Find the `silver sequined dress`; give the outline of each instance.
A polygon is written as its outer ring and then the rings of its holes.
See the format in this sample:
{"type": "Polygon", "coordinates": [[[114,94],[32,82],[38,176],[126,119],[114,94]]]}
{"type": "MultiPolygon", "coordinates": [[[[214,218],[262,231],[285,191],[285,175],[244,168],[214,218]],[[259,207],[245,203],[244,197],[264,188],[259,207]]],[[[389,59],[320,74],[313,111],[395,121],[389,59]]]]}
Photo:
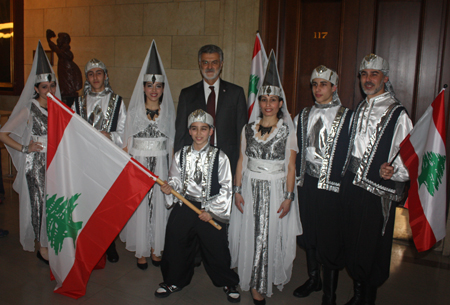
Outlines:
{"type": "MultiPolygon", "coordinates": [[[[121,241],[126,242],[126,249],[135,252],[136,258],[145,257],[150,257],[152,247],[156,256],[161,256],[164,248],[165,230],[170,211],[166,208],[164,195],[160,190],[160,186],[156,183],[145,197],[120,234],[121,241]]],[[[147,128],[134,135],[129,146],[129,153],[138,161],[148,169],[157,175],[162,181],[167,180],[168,168],[168,163],[167,138],[158,128],[158,117],[155,121],[151,121],[147,128]]]]}
{"type": "MultiPolygon", "coordinates": [[[[26,155],[25,162],[25,175],[27,182],[30,199],[31,213],[31,222],[37,241],[40,241],[42,218],[43,208],[45,208],[45,179],[46,153],[45,152],[33,152],[26,155]]],[[[45,147],[47,143],[47,114],[40,110],[40,107],[33,103],[32,102],[30,110],[32,120],[31,135],[31,139],[36,142],[43,142],[45,147]]]]}
{"type": "MultiPolygon", "coordinates": [[[[40,241],[41,230],[43,210],[45,207],[45,184],[46,162],[46,150],[42,152],[32,152],[26,155],[25,162],[25,175],[29,192],[31,212],[31,222],[36,240],[40,241]]],[[[47,111],[38,106],[33,102],[30,109],[32,122],[31,133],[31,139],[36,142],[41,142],[46,149],[47,134],[47,111]]]]}
{"type": "Polygon", "coordinates": [[[17,170],[16,178],[13,184],[13,188],[19,195],[19,209],[20,241],[25,251],[35,252],[35,240],[39,241],[42,247],[47,247],[48,241],[45,223],[45,184],[46,162],[47,134],[47,118],[48,114],[46,109],[42,108],[37,100],[31,99],[22,109],[9,119],[1,131],[8,133],[11,138],[20,144],[25,146],[29,145],[31,140],[42,143],[44,149],[40,152],[33,152],[25,154],[11,147],[6,146],[13,162],[17,170]]]}
{"type": "Polygon", "coordinates": [[[246,161],[242,164],[246,167],[242,179],[242,195],[245,201],[243,214],[234,206],[230,222],[230,250],[232,257],[232,268],[238,267],[241,289],[246,290],[252,288],[268,296],[272,296],[272,284],[278,285],[280,290],[290,279],[296,248],[296,236],[301,234],[301,226],[298,209],[297,201],[292,202],[290,212],[281,220],[277,211],[284,200],[287,171],[285,167],[286,145],[289,134],[288,126],[280,119],[277,126],[265,141],[255,138],[257,131],[255,127],[258,122],[254,122],[245,126],[243,135],[246,139],[245,156],[246,161]]]}

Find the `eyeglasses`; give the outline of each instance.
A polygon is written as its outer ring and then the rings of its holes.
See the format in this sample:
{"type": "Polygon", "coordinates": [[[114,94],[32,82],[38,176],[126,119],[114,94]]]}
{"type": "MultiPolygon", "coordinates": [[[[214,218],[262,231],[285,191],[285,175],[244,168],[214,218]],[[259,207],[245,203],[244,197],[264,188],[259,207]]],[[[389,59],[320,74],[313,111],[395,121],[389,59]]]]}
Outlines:
{"type": "Polygon", "coordinates": [[[216,60],[212,61],[201,61],[201,65],[204,66],[210,66],[208,65],[215,66],[219,66],[221,62],[219,60],[216,60]]]}

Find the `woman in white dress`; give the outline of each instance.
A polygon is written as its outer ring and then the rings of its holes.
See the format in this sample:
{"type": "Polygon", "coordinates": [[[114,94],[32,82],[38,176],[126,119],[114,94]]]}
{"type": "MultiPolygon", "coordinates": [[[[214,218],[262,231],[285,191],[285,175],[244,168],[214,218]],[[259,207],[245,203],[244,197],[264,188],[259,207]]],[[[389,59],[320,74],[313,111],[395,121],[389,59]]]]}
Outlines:
{"type": "Polygon", "coordinates": [[[20,228],[20,241],[25,251],[35,252],[35,240],[38,244],[37,257],[48,264],[48,255],[45,216],[45,197],[46,193],[45,186],[46,160],[47,130],[47,98],[46,94],[50,92],[60,98],[60,92],[56,82],[56,77],[39,41],[36,51],[31,71],[23,91],[9,119],[0,131],[0,140],[5,144],[17,170],[17,175],[13,185],[14,190],[19,194],[20,228]]]}
{"type": "MultiPolygon", "coordinates": [[[[124,143],[128,152],[139,162],[162,179],[166,181],[173,154],[173,144],[175,132],[175,111],[168,81],[154,41],[153,41],[147,55],[138,78],[129,106],[126,123],[124,143]]],[[[126,249],[135,252],[138,267],[143,270],[147,269],[148,265],[146,258],[151,256],[152,262],[155,266],[159,266],[164,245],[165,229],[170,211],[166,208],[163,193],[159,190],[160,186],[155,184],[143,200],[124,228],[120,235],[121,240],[126,242],[126,249]]]]}
{"type": "Polygon", "coordinates": [[[290,279],[296,251],[296,236],[302,233],[295,188],[295,166],[296,152],[298,151],[296,137],[292,121],[285,104],[285,97],[279,80],[275,57],[272,51],[270,56],[266,74],[251,116],[248,124],[244,127],[241,137],[241,152],[236,171],[235,184],[235,202],[230,221],[230,248],[232,259],[232,268],[238,267],[241,289],[250,290],[255,304],[265,304],[264,295],[270,297],[272,293],[272,284],[277,285],[280,290],[290,279]]]}

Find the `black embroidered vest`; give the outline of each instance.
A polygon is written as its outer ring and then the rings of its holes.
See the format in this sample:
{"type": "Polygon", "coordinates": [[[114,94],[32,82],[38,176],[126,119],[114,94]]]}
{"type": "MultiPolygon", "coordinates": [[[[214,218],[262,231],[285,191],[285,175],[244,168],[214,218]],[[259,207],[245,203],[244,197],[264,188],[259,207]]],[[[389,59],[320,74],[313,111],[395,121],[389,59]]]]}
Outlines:
{"type": "MultiPolygon", "coordinates": [[[[351,111],[345,107],[341,106],[338,110],[334,119],[328,135],[327,144],[325,154],[326,158],[323,159],[320,174],[317,188],[335,192],[339,192],[342,169],[343,169],[349,144],[349,129],[350,125],[351,111]]],[[[307,126],[311,107],[306,107],[299,116],[297,131],[297,135],[299,150],[296,159],[296,168],[297,184],[302,187],[306,168],[307,126]]]]}
{"type": "MultiPolygon", "coordinates": [[[[398,202],[403,198],[404,183],[391,180],[385,180],[380,178],[379,170],[382,164],[392,160],[388,160],[391,146],[396,124],[401,112],[406,110],[400,103],[396,102],[388,107],[377,126],[377,129],[365,151],[354,180],[353,184],[359,186],[372,193],[378,196],[398,202]]],[[[362,108],[363,100],[358,106],[353,117],[352,128],[349,147],[346,160],[344,167],[343,174],[344,175],[349,165],[352,154],[352,148],[356,134],[358,115],[362,108]]]]}
{"type": "MultiPolygon", "coordinates": [[[[206,172],[206,175],[202,175],[202,181],[203,193],[202,204],[218,196],[221,188],[218,178],[219,158],[219,154],[220,150],[214,146],[210,146],[207,153],[210,155],[210,160],[213,161],[209,164],[205,165],[204,172],[206,172]]],[[[183,186],[183,190],[179,193],[184,197],[186,193],[186,186],[189,163],[194,160],[187,160],[189,154],[192,148],[191,144],[183,147],[180,156],[181,178],[183,186]]]]}

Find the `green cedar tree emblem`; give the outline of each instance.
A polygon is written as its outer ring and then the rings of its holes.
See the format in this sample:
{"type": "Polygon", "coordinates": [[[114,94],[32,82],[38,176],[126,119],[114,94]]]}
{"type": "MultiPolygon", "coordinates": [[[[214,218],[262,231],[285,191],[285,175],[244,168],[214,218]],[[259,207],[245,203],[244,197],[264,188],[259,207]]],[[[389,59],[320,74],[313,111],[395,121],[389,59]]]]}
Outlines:
{"type": "Polygon", "coordinates": [[[427,152],[423,155],[422,164],[422,170],[420,175],[418,178],[419,183],[419,187],[424,183],[426,187],[431,196],[434,196],[436,190],[438,190],[439,186],[442,182],[442,178],[444,173],[446,156],[442,155],[432,152],[427,152]]]}
{"type": "Polygon", "coordinates": [[[65,199],[64,197],[57,198],[56,194],[49,198],[47,197],[46,207],[47,213],[47,231],[50,245],[54,250],[57,256],[60,251],[61,251],[64,239],[69,238],[73,239],[74,248],[76,245],[76,241],[78,233],[82,226],[82,221],[76,222],[73,221],[72,214],[77,205],[75,202],[81,194],[76,194],[69,199],[65,199]]]}
{"type": "Polygon", "coordinates": [[[256,95],[258,90],[257,91],[257,87],[260,77],[256,75],[250,75],[249,88],[249,93],[252,92],[256,95]]]}

